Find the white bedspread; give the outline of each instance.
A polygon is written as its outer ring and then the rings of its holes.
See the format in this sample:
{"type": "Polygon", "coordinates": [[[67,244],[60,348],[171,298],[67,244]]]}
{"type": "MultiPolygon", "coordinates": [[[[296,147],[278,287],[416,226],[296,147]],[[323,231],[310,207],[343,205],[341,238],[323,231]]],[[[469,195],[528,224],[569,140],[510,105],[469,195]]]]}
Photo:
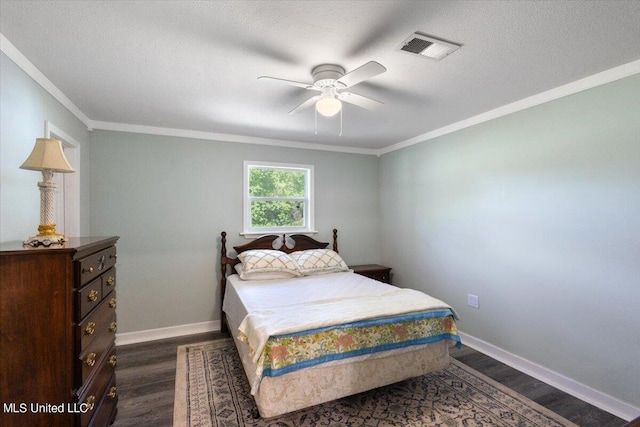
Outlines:
{"type": "Polygon", "coordinates": [[[239,319],[237,311],[245,311],[239,330],[247,338],[254,363],[258,360],[263,349],[270,336],[369,319],[428,310],[447,309],[453,310],[449,305],[424,293],[409,289],[402,289],[387,285],[350,272],[290,279],[262,281],[243,281],[231,275],[232,292],[238,295],[229,295],[230,302],[225,296],[225,312],[230,313],[230,309],[236,308],[236,319],[239,319]]]}

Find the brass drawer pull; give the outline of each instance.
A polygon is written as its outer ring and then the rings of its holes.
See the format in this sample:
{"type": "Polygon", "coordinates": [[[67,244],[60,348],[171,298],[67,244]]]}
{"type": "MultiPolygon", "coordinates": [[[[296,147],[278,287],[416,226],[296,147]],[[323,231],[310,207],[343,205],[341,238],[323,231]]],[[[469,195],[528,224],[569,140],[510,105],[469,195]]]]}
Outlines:
{"type": "Polygon", "coordinates": [[[84,402],[87,407],[89,411],[93,410],[95,405],[95,399],[96,399],[94,395],[90,395],[84,402]]]}
{"type": "Polygon", "coordinates": [[[108,363],[111,365],[115,367],[117,363],[117,359],[116,355],[111,355],[108,361],[108,363]]]}
{"type": "Polygon", "coordinates": [[[111,300],[109,302],[109,307],[114,308],[116,307],[116,298],[111,298],[111,300]]]}
{"type": "Polygon", "coordinates": [[[109,327],[109,331],[115,333],[117,330],[117,322],[112,322],[109,327]]]}
{"type": "Polygon", "coordinates": [[[112,286],[115,282],[115,278],[112,276],[111,276],[107,279],[106,283],[107,281],[107,286],[112,286]]]}
{"type": "Polygon", "coordinates": [[[97,354],[92,352],[85,357],[84,362],[87,366],[94,366],[96,362],[96,358],[97,354]]]}
{"type": "Polygon", "coordinates": [[[117,253],[115,254],[111,254],[109,257],[113,259],[117,259],[118,256],[117,253]]]}
{"type": "Polygon", "coordinates": [[[88,302],[95,302],[98,298],[98,291],[96,290],[91,290],[88,295],[87,298],[88,302]]]}
{"type": "Polygon", "coordinates": [[[94,334],[95,330],[96,323],[94,322],[89,322],[85,328],[84,331],[85,335],[90,335],[94,334]]]}
{"type": "Polygon", "coordinates": [[[93,267],[89,267],[88,269],[84,269],[83,267],[82,272],[83,273],[93,273],[94,269],[93,267]]]}
{"type": "Polygon", "coordinates": [[[107,395],[109,398],[114,399],[117,395],[117,389],[114,385],[112,388],[111,386],[109,393],[107,395]]]}

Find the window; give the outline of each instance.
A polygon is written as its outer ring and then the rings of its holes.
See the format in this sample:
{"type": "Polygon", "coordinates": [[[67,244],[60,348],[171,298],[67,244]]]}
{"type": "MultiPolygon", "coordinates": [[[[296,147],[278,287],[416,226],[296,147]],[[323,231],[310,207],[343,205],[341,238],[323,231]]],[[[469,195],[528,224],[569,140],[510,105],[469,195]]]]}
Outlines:
{"type": "Polygon", "coordinates": [[[263,234],[273,232],[281,233],[292,232],[314,232],[313,217],[313,166],[288,164],[244,161],[244,234],[263,234]]]}

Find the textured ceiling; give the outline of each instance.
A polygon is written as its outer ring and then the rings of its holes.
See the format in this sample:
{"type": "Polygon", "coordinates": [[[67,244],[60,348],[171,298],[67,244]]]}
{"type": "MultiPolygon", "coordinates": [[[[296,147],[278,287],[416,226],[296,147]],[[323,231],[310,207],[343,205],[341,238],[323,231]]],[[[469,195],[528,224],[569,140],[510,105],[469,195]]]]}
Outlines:
{"type": "Polygon", "coordinates": [[[230,1],[0,1],[0,32],[42,72],[91,120],[294,141],[376,149],[388,146],[640,58],[640,1],[230,1]],[[337,63],[349,71],[371,60],[384,64],[388,71],[352,88],[352,92],[384,101],[384,105],[372,112],[348,104],[343,111],[343,136],[339,136],[339,119],[318,118],[318,134],[314,132],[313,108],[291,116],[287,112],[316,92],[257,80],[261,75],[311,82],[310,69],[321,63],[337,63]],[[442,62],[433,62],[395,50],[414,30],[464,45],[442,62]]]}

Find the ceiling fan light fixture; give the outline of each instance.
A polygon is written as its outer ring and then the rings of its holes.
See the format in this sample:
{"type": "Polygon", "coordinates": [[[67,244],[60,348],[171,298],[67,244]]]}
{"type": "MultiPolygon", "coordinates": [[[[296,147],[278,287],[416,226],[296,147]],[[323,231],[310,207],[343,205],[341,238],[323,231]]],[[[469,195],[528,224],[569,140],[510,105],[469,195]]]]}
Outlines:
{"type": "Polygon", "coordinates": [[[326,117],[330,117],[334,116],[339,113],[342,107],[341,101],[332,95],[330,96],[326,96],[317,101],[315,105],[316,111],[320,114],[326,117]]]}

